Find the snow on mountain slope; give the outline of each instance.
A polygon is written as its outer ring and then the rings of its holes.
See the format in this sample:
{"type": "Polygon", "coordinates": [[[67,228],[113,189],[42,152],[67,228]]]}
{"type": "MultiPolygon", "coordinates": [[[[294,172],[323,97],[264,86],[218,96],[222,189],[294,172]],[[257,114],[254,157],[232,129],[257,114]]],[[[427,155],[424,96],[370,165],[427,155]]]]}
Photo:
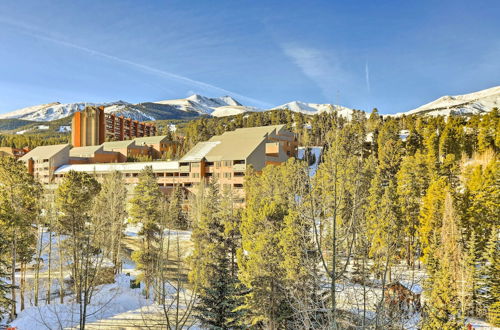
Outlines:
{"type": "Polygon", "coordinates": [[[409,115],[415,114],[432,116],[445,115],[467,115],[480,114],[489,111],[495,107],[500,108],[500,86],[495,87],[467,94],[451,96],[447,95],[439,98],[436,100],[421,106],[413,110],[407,112],[395,114],[394,116],[409,115]]]}
{"type": "Polygon", "coordinates": [[[354,110],[349,108],[337,105],[329,104],[324,104],[308,103],[297,101],[293,101],[274,108],[271,110],[282,109],[288,109],[294,112],[298,112],[310,115],[318,114],[324,112],[337,112],[341,116],[347,119],[350,119],[354,110]]]}
{"type": "MultiPolygon", "coordinates": [[[[186,98],[134,104],[122,101],[106,103],[74,103],[62,104],[58,102],[33,106],[21,109],[5,114],[0,115],[0,119],[10,119],[14,118],[33,121],[51,121],[70,116],[75,112],[83,110],[87,105],[94,106],[105,105],[105,112],[111,113],[141,121],[146,121],[166,119],[192,119],[202,115],[208,115],[216,117],[221,117],[241,114],[247,112],[268,111],[263,109],[243,105],[229,96],[211,98],[195,94],[186,98]]],[[[453,96],[444,96],[411,111],[388,116],[397,116],[414,114],[421,115],[467,115],[484,113],[495,107],[500,107],[500,86],[498,86],[473,93],[453,96]]],[[[312,115],[324,112],[334,112],[347,119],[351,119],[354,109],[332,104],[321,104],[293,101],[271,109],[270,110],[288,109],[292,111],[312,115]]]]}
{"type": "Polygon", "coordinates": [[[217,108],[210,114],[210,115],[214,117],[220,117],[236,115],[251,111],[263,111],[259,109],[251,107],[243,106],[222,106],[217,108]]]}
{"type": "Polygon", "coordinates": [[[0,115],[0,119],[9,119],[14,118],[35,121],[50,121],[61,118],[66,117],[72,114],[77,111],[84,109],[85,105],[92,105],[94,104],[80,103],[62,104],[58,102],[53,103],[38,105],[25,108],[18,110],[5,114],[0,115]]]}
{"type": "Polygon", "coordinates": [[[106,113],[113,113],[119,116],[123,116],[127,118],[130,118],[134,120],[143,121],[147,121],[156,120],[156,118],[152,116],[147,114],[143,111],[137,106],[124,102],[120,104],[115,104],[108,106],[104,109],[106,113]]]}
{"type": "Polygon", "coordinates": [[[175,106],[179,110],[197,112],[201,114],[208,114],[213,115],[213,112],[222,107],[227,107],[218,111],[215,116],[219,117],[222,116],[237,114],[248,111],[254,111],[257,109],[244,106],[230,96],[226,96],[215,98],[210,98],[196,94],[184,99],[179,99],[158,101],[153,103],[175,106]]]}
{"type": "Polygon", "coordinates": [[[14,118],[33,121],[51,121],[67,117],[77,112],[82,110],[87,106],[94,106],[103,105],[107,106],[116,105],[122,105],[127,103],[119,100],[118,102],[98,104],[94,103],[86,103],[82,102],[78,103],[72,103],[62,104],[58,102],[33,106],[21,109],[5,114],[0,115],[0,119],[9,119],[14,118]]]}

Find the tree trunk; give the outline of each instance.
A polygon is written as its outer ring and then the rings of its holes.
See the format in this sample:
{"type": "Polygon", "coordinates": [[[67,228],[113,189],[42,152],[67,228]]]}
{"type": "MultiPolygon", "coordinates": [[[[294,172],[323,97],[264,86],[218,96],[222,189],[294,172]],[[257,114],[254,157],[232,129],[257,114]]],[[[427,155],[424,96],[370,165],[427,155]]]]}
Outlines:
{"type": "Polygon", "coordinates": [[[25,290],[25,286],[26,268],[26,264],[25,262],[21,262],[20,268],[21,266],[20,281],[20,311],[23,311],[25,308],[25,294],[24,296],[25,290]]]}
{"type": "Polygon", "coordinates": [[[59,261],[59,287],[60,303],[63,304],[64,302],[64,283],[63,264],[63,255],[61,243],[61,235],[59,235],[58,238],[59,261]]]}
{"type": "Polygon", "coordinates": [[[15,286],[16,282],[15,278],[16,272],[15,273],[16,267],[16,257],[17,250],[16,252],[17,244],[16,231],[14,228],[12,238],[12,252],[11,273],[11,308],[10,319],[11,321],[15,319],[17,315],[16,304],[16,290],[15,286]]]}
{"type": "Polygon", "coordinates": [[[50,222],[49,229],[49,233],[48,262],[48,283],[47,300],[47,304],[50,304],[51,302],[51,286],[52,282],[51,275],[51,261],[52,254],[51,256],[52,246],[52,227],[50,222]]]}
{"type": "Polygon", "coordinates": [[[42,252],[43,238],[43,227],[42,229],[41,226],[38,228],[39,238],[38,243],[39,245],[37,251],[37,257],[35,273],[34,290],[34,305],[38,307],[39,293],[39,285],[40,277],[39,279],[40,270],[41,256],[42,252]],[[41,234],[40,232],[41,229],[41,234]]]}

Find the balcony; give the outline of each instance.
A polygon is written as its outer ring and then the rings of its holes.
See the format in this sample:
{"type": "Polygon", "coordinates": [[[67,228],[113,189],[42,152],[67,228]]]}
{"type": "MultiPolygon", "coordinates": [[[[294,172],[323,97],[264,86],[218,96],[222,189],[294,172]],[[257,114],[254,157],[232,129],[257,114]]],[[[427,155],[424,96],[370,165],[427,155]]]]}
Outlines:
{"type": "Polygon", "coordinates": [[[233,167],[233,171],[238,172],[245,172],[246,170],[246,164],[234,164],[233,167]]]}

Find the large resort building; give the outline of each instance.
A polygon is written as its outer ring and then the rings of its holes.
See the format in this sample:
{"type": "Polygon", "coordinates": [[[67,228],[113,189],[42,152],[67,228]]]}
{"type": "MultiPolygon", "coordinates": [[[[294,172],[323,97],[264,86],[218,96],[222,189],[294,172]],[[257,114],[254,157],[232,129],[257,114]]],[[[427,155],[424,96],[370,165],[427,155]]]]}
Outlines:
{"type": "Polygon", "coordinates": [[[268,164],[276,165],[285,162],[288,158],[297,156],[297,141],[294,134],[285,129],[284,125],[237,129],[212,138],[205,142],[199,142],[178,161],[119,162],[130,150],[134,151],[139,146],[160,155],[168,149],[168,141],[163,137],[142,138],[126,141],[104,143],[99,146],[70,148],[70,145],[45,146],[38,147],[21,158],[27,164],[29,171],[43,183],[48,184],[58,184],[69,171],[85,172],[94,175],[99,179],[115,171],[122,172],[126,184],[133,185],[138,182],[139,173],[149,165],[156,176],[159,187],[165,192],[175,187],[181,187],[184,191],[194,193],[197,185],[203,181],[213,179],[220,184],[222,189],[231,189],[236,201],[242,202],[244,177],[250,166],[256,171],[260,171],[268,164]]]}
{"type": "Polygon", "coordinates": [[[72,119],[72,146],[77,147],[100,145],[106,141],[121,141],[141,137],[155,136],[157,132],[154,124],[138,122],[139,121],[112,114],[104,113],[104,107],[87,107],[85,110],[75,113],[72,119]]]}

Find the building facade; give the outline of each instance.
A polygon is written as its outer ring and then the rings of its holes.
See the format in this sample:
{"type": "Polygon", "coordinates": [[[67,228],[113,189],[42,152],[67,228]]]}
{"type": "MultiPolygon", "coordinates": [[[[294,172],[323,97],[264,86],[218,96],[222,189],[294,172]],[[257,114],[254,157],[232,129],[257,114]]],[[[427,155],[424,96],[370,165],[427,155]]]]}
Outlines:
{"type": "Polygon", "coordinates": [[[219,183],[222,189],[231,189],[236,202],[244,203],[244,194],[243,187],[245,174],[250,167],[256,171],[260,171],[267,165],[278,165],[293,157],[297,157],[297,141],[293,133],[286,130],[283,125],[239,129],[213,137],[208,141],[199,143],[178,161],[162,161],[107,164],[67,164],[60,167],[55,171],[55,183],[60,182],[69,171],[80,171],[96,175],[99,179],[115,171],[122,172],[126,184],[137,184],[140,171],[149,166],[155,174],[159,187],[166,192],[174,187],[178,187],[189,193],[196,193],[196,186],[204,181],[212,179],[219,183]]]}
{"type": "Polygon", "coordinates": [[[43,184],[50,184],[53,180],[55,171],[62,166],[70,163],[69,152],[71,147],[68,143],[59,145],[41,146],[37,147],[19,159],[26,164],[29,173],[30,173],[43,184]]]}
{"type": "Polygon", "coordinates": [[[157,131],[154,124],[140,122],[121,116],[117,116],[113,114],[108,114],[104,112],[104,107],[86,107],[85,110],[75,113],[72,119],[72,146],[79,147],[99,145],[107,141],[121,141],[136,138],[134,137],[155,136],[157,131]]]}

